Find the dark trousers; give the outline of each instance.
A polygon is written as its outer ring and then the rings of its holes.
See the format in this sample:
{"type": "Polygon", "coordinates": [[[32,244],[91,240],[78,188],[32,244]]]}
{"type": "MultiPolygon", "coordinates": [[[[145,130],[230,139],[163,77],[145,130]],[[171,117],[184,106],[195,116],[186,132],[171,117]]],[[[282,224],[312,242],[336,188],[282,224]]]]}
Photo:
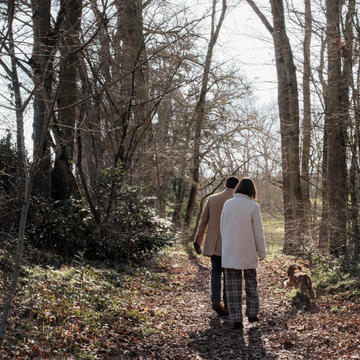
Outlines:
{"type": "Polygon", "coordinates": [[[211,272],[211,300],[216,299],[220,301],[221,303],[221,288],[223,288],[223,299],[224,303],[226,303],[225,284],[225,278],[223,269],[221,265],[221,257],[216,255],[212,255],[211,258],[211,263],[212,267],[211,272]],[[221,285],[221,279],[223,273],[223,287],[221,285]]]}

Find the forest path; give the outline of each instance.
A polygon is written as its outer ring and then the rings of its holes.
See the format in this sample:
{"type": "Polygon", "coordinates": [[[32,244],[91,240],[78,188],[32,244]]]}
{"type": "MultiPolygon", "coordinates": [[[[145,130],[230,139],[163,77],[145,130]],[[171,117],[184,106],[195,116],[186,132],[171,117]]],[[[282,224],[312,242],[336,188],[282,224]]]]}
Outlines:
{"type": "MultiPolygon", "coordinates": [[[[147,306],[155,311],[162,310],[165,316],[158,322],[154,321],[152,327],[158,330],[137,343],[137,348],[130,347],[122,352],[121,359],[207,359],[237,359],[241,360],[252,359],[360,359],[360,311],[359,301],[352,302],[334,298],[328,299],[325,293],[320,296],[314,307],[305,299],[290,300],[288,294],[290,290],[284,288],[282,284],[285,279],[286,260],[280,258],[275,261],[266,261],[258,267],[258,276],[260,303],[260,323],[249,324],[244,316],[244,330],[235,330],[227,317],[218,317],[211,307],[210,296],[210,262],[208,258],[190,256],[184,253],[177,253],[172,255],[167,268],[168,276],[153,302],[149,302],[147,306]]],[[[243,314],[246,309],[243,304],[243,314]]]]}

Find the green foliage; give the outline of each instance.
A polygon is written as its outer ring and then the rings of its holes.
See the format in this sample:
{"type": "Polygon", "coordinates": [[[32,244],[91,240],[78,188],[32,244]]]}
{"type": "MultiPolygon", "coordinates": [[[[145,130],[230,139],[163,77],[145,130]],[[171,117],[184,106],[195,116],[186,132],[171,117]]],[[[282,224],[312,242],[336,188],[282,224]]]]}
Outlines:
{"type": "Polygon", "coordinates": [[[16,151],[10,144],[10,138],[4,139],[0,139],[0,193],[5,193],[7,194],[14,185],[16,181],[16,176],[17,158],[16,151]]]}
{"type": "Polygon", "coordinates": [[[2,241],[2,236],[5,232],[9,233],[6,237],[14,235],[10,234],[13,230],[13,224],[17,222],[19,214],[18,208],[19,204],[16,199],[21,189],[21,184],[17,176],[17,157],[16,150],[10,145],[10,135],[5,139],[0,139],[0,227],[1,231],[0,238],[0,245],[2,241]]]}
{"type": "Polygon", "coordinates": [[[148,305],[148,300],[161,301],[161,289],[163,284],[171,283],[174,289],[182,290],[182,286],[177,284],[178,275],[163,270],[164,266],[169,260],[169,256],[160,256],[154,261],[149,261],[143,266],[138,265],[125,271],[95,265],[84,258],[82,253],[78,253],[71,265],[58,267],[29,264],[26,255],[19,280],[17,294],[14,304],[14,309],[0,357],[5,353],[17,355],[21,358],[56,359],[89,359],[98,358],[99,351],[104,352],[110,347],[118,349],[115,358],[130,344],[155,334],[163,337],[163,331],[154,327],[168,320],[168,314],[160,306],[148,305]]]}
{"type": "MultiPolygon", "coordinates": [[[[331,284],[323,288],[329,293],[332,294],[340,294],[343,296],[345,296],[350,299],[351,298],[360,298],[360,280],[356,279],[347,279],[349,280],[342,281],[336,282],[338,283],[331,284]]],[[[321,283],[320,286],[324,286],[324,283],[321,283]]]]}
{"type": "Polygon", "coordinates": [[[360,278],[360,265],[359,261],[354,261],[343,255],[337,258],[332,257],[328,256],[326,257],[318,254],[316,258],[317,272],[322,272],[333,277],[336,277],[343,280],[350,276],[351,277],[355,277],[360,278]]]}
{"type": "Polygon", "coordinates": [[[68,260],[72,260],[75,254],[81,254],[89,259],[121,263],[125,261],[143,261],[145,257],[155,254],[165,246],[173,243],[175,239],[170,223],[158,217],[155,212],[150,206],[152,199],[139,196],[140,188],[126,184],[121,170],[107,169],[103,174],[97,186],[97,195],[98,211],[102,220],[97,224],[88,208],[81,202],[70,199],[56,202],[49,204],[38,198],[33,198],[34,218],[27,236],[33,245],[65,257],[68,260]]]}
{"type": "Polygon", "coordinates": [[[104,171],[100,180],[97,185],[98,191],[97,196],[98,208],[101,212],[101,217],[105,220],[97,227],[99,240],[97,243],[96,253],[99,258],[109,258],[109,253],[117,258],[138,261],[149,255],[155,254],[166,245],[171,245],[175,239],[171,227],[171,223],[158,217],[155,211],[151,206],[153,198],[144,197],[140,195],[141,188],[137,186],[131,186],[124,182],[124,174],[122,170],[110,168],[104,171]]]}
{"type": "Polygon", "coordinates": [[[326,257],[318,255],[316,259],[316,265],[311,272],[313,280],[316,282],[316,289],[317,293],[325,293],[336,296],[344,296],[348,298],[360,298],[360,270],[359,263],[347,259],[343,256],[336,258],[326,257]]]}
{"type": "Polygon", "coordinates": [[[33,218],[30,222],[30,227],[26,234],[31,244],[40,249],[53,252],[53,254],[61,255],[70,261],[78,251],[86,249],[88,240],[91,236],[93,230],[91,225],[92,221],[91,217],[84,217],[83,214],[87,213],[87,209],[85,209],[81,202],[72,199],[59,201],[52,203],[47,203],[43,198],[32,197],[32,208],[33,218]]]}

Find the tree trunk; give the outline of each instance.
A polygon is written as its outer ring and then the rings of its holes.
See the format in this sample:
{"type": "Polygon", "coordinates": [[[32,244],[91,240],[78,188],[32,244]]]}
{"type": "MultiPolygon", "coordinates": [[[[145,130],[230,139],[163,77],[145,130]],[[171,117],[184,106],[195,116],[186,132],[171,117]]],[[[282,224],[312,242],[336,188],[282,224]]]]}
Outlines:
{"type": "MultiPolygon", "coordinates": [[[[356,119],[356,111],[357,107],[356,100],[356,96],[357,92],[354,86],[353,79],[353,71],[352,67],[354,35],[353,30],[353,19],[355,12],[355,0],[350,0],[348,3],[348,10],[346,16],[344,31],[345,44],[341,50],[341,54],[343,59],[342,83],[341,95],[340,96],[345,135],[345,152],[346,150],[346,141],[347,137],[346,130],[346,124],[352,124],[352,117],[350,113],[351,100],[349,94],[352,93],[353,106],[356,119]]],[[[349,129],[349,135],[354,135],[350,137],[351,158],[351,162],[349,178],[349,212],[351,224],[349,228],[350,232],[349,241],[350,249],[344,248],[350,258],[357,255],[353,250],[359,240],[359,225],[358,221],[359,215],[358,198],[359,200],[358,168],[356,159],[358,158],[357,147],[357,139],[356,125],[349,129]]],[[[345,156],[345,170],[346,168],[346,154],[345,156]]],[[[345,175],[344,173],[346,183],[346,172],[345,175]]],[[[345,248],[348,244],[344,244],[345,248]]],[[[345,200],[345,207],[347,204],[345,200]]]]}
{"type": "Polygon", "coordinates": [[[76,137],[78,149],[77,154],[77,167],[85,197],[86,200],[90,208],[90,210],[94,217],[95,223],[99,224],[101,220],[100,216],[96,208],[88,188],[82,167],[82,144],[80,128],[79,127],[76,131],[76,137]]]}
{"type": "Polygon", "coordinates": [[[62,0],[56,27],[60,30],[61,42],[60,52],[62,60],[60,64],[60,69],[64,74],[64,80],[61,87],[58,100],[58,106],[59,110],[58,117],[58,139],[56,157],[52,177],[52,196],[54,200],[61,200],[69,198],[71,192],[75,198],[79,198],[78,186],[72,175],[71,163],[73,159],[74,147],[74,138],[76,114],[76,109],[73,105],[77,99],[77,55],[70,56],[65,70],[64,66],[66,57],[77,46],[80,28],[80,22],[82,11],[82,0],[62,0]]]}
{"type": "Polygon", "coordinates": [[[176,228],[179,228],[181,224],[181,220],[180,214],[181,216],[181,210],[184,198],[184,194],[185,182],[184,178],[180,177],[175,179],[174,182],[173,186],[175,194],[175,201],[174,210],[172,216],[172,223],[174,223],[176,228]]]}
{"type": "MultiPolygon", "coordinates": [[[[33,149],[34,158],[38,153],[39,147],[43,132],[45,122],[47,117],[46,110],[46,103],[52,91],[52,86],[53,80],[51,54],[54,44],[53,34],[51,31],[50,21],[51,15],[51,0],[32,0],[32,10],[35,15],[33,18],[34,40],[33,55],[30,61],[33,67],[34,77],[37,87],[34,97],[34,112],[33,135],[33,149]]],[[[34,195],[40,196],[46,199],[50,199],[51,195],[51,169],[50,146],[46,138],[40,150],[40,160],[39,168],[35,175],[34,182],[34,195]]]]}
{"type": "MultiPolygon", "coordinates": [[[[188,165],[186,159],[186,154],[189,148],[190,134],[190,130],[191,126],[189,121],[186,126],[186,132],[185,143],[181,150],[184,152],[183,156],[180,155],[179,159],[181,160],[180,170],[178,173],[178,177],[175,178],[173,187],[174,187],[175,194],[176,198],[175,202],[174,211],[172,217],[172,222],[179,228],[181,224],[181,211],[184,200],[185,195],[186,183],[186,179],[185,175],[188,165]]],[[[189,120],[186,118],[185,116],[185,120],[189,120]]]]}
{"type": "Polygon", "coordinates": [[[346,147],[346,130],[344,122],[344,108],[342,102],[342,91],[343,83],[341,73],[341,52],[336,43],[336,39],[340,38],[339,22],[340,16],[340,9],[338,0],[326,0],[327,37],[328,59],[328,82],[326,104],[327,102],[327,114],[329,121],[328,132],[329,130],[329,152],[328,175],[329,220],[330,236],[330,253],[337,256],[346,252],[346,212],[347,192],[346,147]]]}
{"type": "MultiPolygon", "coordinates": [[[[97,178],[101,171],[113,163],[109,159],[107,163],[102,162],[104,151],[104,142],[110,138],[103,139],[100,132],[93,130],[98,128],[101,123],[101,105],[102,93],[94,94],[92,101],[86,102],[84,118],[81,118],[83,128],[88,131],[81,132],[81,141],[83,145],[87,150],[82,158],[83,164],[87,170],[87,175],[92,188],[97,186],[97,178]]],[[[89,97],[94,93],[88,73],[87,68],[83,54],[79,52],[78,56],[79,62],[78,70],[82,85],[82,97],[89,97]]]]}
{"type": "MultiPolygon", "coordinates": [[[[169,120],[171,116],[171,102],[166,98],[161,101],[158,107],[158,117],[157,130],[155,133],[154,145],[155,151],[155,162],[157,182],[157,195],[159,214],[160,217],[165,218],[165,213],[166,184],[168,179],[166,174],[171,164],[169,160],[168,148],[168,144],[169,120]]],[[[153,189],[148,189],[151,190],[153,193],[153,189]]]]}
{"type": "Polygon", "coordinates": [[[193,211],[195,204],[199,179],[200,159],[200,145],[202,125],[205,117],[205,108],[206,96],[208,89],[209,71],[210,73],[212,54],[213,56],[213,50],[217,41],[223,21],[225,17],[227,7],[226,0],[222,0],[222,8],[220,17],[217,25],[215,25],[216,7],[216,0],[213,0],[213,5],[211,21],[212,21],[211,28],[211,35],[206,56],[199,99],[196,105],[193,116],[193,120],[195,124],[195,130],[192,159],[192,182],[185,218],[185,231],[189,230],[193,211]]]}
{"type": "Polygon", "coordinates": [[[312,28],[311,0],[305,0],[305,26],[304,51],[304,62],[303,85],[303,97],[304,107],[303,124],[302,128],[303,132],[302,157],[302,170],[301,174],[302,181],[301,183],[304,207],[304,216],[305,228],[308,229],[308,224],[311,215],[310,190],[309,184],[310,178],[309,170],[311,137],[311,98],[310,87],[311,71],[310,52],[312,28]]]}
{"type": "Polygon", "coordinates": [[[299,140],[299,103],[296,72],[290,42],[286,34],[283,1],[281,0],[270,0],[273,19],[273,28],[252,0],[246,0],[262,21],[265,26],[271,34],[273,38],[275,53],[278,84],[278,99],[281,135],[282,157],[283,181],[284,214],[285,226],[285,235],[283,252],[286,254],[295,254],[298,252],[300,240],[303,234],[303,229],[304,225],[302,192],[300,179],[299,140]]]}
{"type": "MultiPolygon", "coordinates": [[[[322,206],[321,221],[319,235],[319,250],[322,254],[326,255],[328,253],[329,243],[329,235],[328,216],[329,212],[328,189],[328,173],[329,139],[328,132],[329,120],[327,115],[326,104],[325,100],[325,105],[324,114],[325,112],[324,121],[323,144],[321,175],[321,192],[322,206]]],[[[324,69],[325,57],[326,43],[324,39],[322,39],[320,57],[319,77],[320,79],[323,94],[327,94],[327,86],[326,82],[324,78],[324,69]]]]}
{"type": "MultiPolygon", "coordinates": [[[[355,0],[350,0],[348,3],[348,10],[346,14],[345,31],[344,30],[345,43],[348,50],[348,58],[344,60],[343,78],[346,82],[346,87],[343,92],[346,101],[348,99],[348,111],[351,105],[353,106],[355,119],[354,126],[351,126],[352,131],[351,148],[352,152],[351,163],[349,178],[349,191],[350,205],[349,203],[351,218],[349,244],[350,248],[348,254],[351,259],[357,261],[359,260],[360,237],[359,220],[359,166],[357,160],[359,156],[358,146],[357,148],[359,133],[358,129],[359,113],[359,101],[358,88],[354,86],[353,67],[353,48],[354,42],[353,21],[354,15],[356,12],[355,7],[356,5],[355,0]],[[352,100],[347,96],[352,92],[352,100]]],[[[351,123],[352,121],[349,110],[348,112],[347,110],[348,122],[351,123]]]]}
{"type": "Polygon", "coordinates": [[[352,145],[351,143],[352,150],[352,154],[350,171],[349,176],[349,194],[350,202],[349,206],[350,208],[351,220],[350,235],[349,244],[351,247],[351,251],[349,255],[351,259],[358,260],[358,252],[360,232],[359,225],[359,190],[358,192],[359,183],[357,177],[357,165],[356,158],[357,160],[356,151],[356,138],[355,136],[352,145]]]}
{"type": "Polygon", "coordinates": [[[329,228],[328,224],[329,220],[329,211],[328,188],[328,173],[329,151],[329,139],[328,132],[329,120],[327,114],[326,116],[327,111],[325,111],[324,127],[323,144],[322,172],[321,174],[322,178],[321,194],[322,204],[322,211],[320,228],[319,241],[319,249],[321,253],[325,255],[328,251],[329,247],[329,228]]]}
{"type": "Polygon", "coordinates": [[[130,165],[138,145],[144,137],[146,128],[150,125],[145,109],[145,104],[147,100],[147,91],[145,81],[145,75],[147,65],[143,29],[142,4],[141,0],[138,0],[129,2],[125,0],[116,0],[116,6],[118,10],[118,34],[116,48],[116,60],[120,66],[119,78],[121,78],[120,105],[118,148],[115,157],[115,166],[120,164],[127,170],[130,165]],[[130,124],[132,127],[131,132],[128,131],[130,124]]]}

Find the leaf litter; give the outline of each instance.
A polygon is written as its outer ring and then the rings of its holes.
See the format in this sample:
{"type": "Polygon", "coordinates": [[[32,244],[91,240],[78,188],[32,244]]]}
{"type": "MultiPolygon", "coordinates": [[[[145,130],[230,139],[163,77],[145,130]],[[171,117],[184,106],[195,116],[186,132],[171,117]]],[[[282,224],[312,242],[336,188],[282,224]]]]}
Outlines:
{"type": "MultiPolygon", "coordinates": [[[[118,359],[122,360],[171,359],[292,359],[360,359],[360,306],[358,296],[341,295],[333,296],[328,291],[320,291],[314,303],[302,296],[292,296],[291,291],[283,287],[288,259],[280,255],[275,259],[264,260],[258,268],[258,278],[260,302],[260,323],[249,324],[244,316],[244,330],[233,329],[228,317],[220,317],[211,309],[210,292],[210,262],[208,258],[188,253],[178,245],[167,255],[140,268],[133,267],[121,272],[87,266],[73,268],[65,266],[59,269],[28,269],[22,275],[5,342],[0,350],[0,359],[118,359]]],[[[242,311],[245,312],[245,298],[242,311]]]]}

